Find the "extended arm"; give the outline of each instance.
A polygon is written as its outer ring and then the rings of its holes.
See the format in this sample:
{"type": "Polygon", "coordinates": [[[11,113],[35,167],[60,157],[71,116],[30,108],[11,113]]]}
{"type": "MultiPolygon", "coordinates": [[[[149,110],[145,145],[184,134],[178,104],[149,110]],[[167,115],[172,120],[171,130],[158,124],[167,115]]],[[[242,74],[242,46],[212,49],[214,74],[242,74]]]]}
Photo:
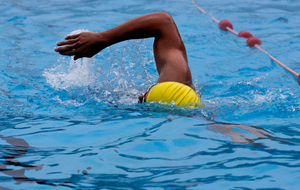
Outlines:
{"type": "Polygon", "coordinates": [[[89,32],[85,32],[78,34],[66,36],[66,41],[58,42],[57,45],[62,47],[55,48],[56,51],[63,55],[75,55],[74,60],[83,57],[92,57],[103,49],[109,46],[122,41],[132,39],[136,39],[153,37],[155,38],[154,45],[154,54],[158,72],[159,74],[158,82],[171,81],[180,82],[192,86],[191,74],[187,62],[187,57],[185,47],[181,39],[180,35],[174,22],[170,15],[166,13],[154,13],[142,16],[141,16],[128,21],[113,28],[99,33],[89,32]]]}

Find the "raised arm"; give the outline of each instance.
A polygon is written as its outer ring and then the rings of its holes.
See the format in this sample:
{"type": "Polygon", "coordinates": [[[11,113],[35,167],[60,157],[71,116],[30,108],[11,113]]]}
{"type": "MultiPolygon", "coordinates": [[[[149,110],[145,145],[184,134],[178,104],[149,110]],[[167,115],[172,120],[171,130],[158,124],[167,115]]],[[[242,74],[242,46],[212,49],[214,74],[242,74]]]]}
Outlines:
{"type": "Polygon", "coordinates": [[[158,72],[159,74],[158,82],[173,81],[182,83],[187,85],[192,86],[192,82],[190,70],[187,63],[187,57],[185,47],[175,24],[171,16],[166,13],[152,13],[132,19],[113,28],[99,33],[91,32],[85,32],[78,34],[66,36],[66,41],[58,42],[57,45],[61,46],[54,49],[62,55],[75,55],[74,60],[83,57],[92,57],[103,49],[109,46],[119,42],[131,39],[136,39],[154,37],[155,39],[153,47],[154,47],[154,54],[158,72]]]}

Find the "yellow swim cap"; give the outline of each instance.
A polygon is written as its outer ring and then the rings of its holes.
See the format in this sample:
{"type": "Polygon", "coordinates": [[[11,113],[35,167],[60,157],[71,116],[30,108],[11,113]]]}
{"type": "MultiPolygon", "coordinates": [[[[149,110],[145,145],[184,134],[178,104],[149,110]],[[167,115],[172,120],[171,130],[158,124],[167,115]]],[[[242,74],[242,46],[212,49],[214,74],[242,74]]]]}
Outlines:
{"type": "Polygon", "coordinates": [[[204,107],[204,104],[200,102],[200,100],[198,96],[194,90],[190,87],[181,83],[175,82],[163,82],[158,84],[157,84],[151,88],[149,92],[147,97],[146,102],[154,102],[165,103],[174,104],[179,106],[188,107],[200,108],[204,107]]]}

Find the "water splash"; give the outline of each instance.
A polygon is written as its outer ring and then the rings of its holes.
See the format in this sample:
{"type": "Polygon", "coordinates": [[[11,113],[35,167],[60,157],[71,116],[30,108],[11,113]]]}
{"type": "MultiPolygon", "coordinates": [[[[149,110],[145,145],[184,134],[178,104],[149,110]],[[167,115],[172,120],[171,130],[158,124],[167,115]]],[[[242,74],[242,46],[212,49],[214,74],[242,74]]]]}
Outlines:
{"type": "Polygon", "coordinates": [[[83,60],[78,60],[74,61],[72,56],[70,62],[64,61],[66,60],[61,60],[61,64],[57,66],[54,68],[45,70],[44,74],[42,74],[46,77],[47,81],[54,89],[59,90],[63,89],[66,90],[73,88],[83,87],[95,84],[97,76],[93,73],[92,72],[93,63],[89,60],[86,58],[81,59],[83,60]]]}
{"type": "MultiPolygon", "coordinates": [[[[125,46],[120,49],[108,48],[99,53],[96,57],[90,59],[88,58],[84,58],[74,61],[72,56],[70,59],[65,57],[58,60],[59,64],[53,68],[47,69],[44,72],[43,76],[45,76],[47,83],[59,93],[54,99],[55,100],[60,103],[77,107],[82,106],[89,102],[97,102],[107,104],[112,104],[120,106],[136,104],[138,96],[144,93],[150,85],[156,82],[157,75],[152,52],[148,49],[143,40],[127,41],[125,46]]],[[[82,31],[82,30],[72,31],[71,35],[82,31]]]]}

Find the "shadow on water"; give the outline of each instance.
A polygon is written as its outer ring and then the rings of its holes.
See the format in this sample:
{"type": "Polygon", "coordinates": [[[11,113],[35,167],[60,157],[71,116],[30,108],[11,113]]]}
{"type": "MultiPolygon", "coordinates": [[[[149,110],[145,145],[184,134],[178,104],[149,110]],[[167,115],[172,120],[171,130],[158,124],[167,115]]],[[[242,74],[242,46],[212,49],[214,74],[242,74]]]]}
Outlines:
{"type": "MultiPolygon", "coordinates": [[[[0,158],[1,163],[0,164],[0,172],[6,175],[11,177],[15,180],[15,184],[17,185],[21,185],[23,183],[33,183],[52,186],[68,186],[67,184],[71,182],[64,182],[57,185],[53,183],[49,183],[47,180],[37,179],[28,178],[25,174],[25,171],[33,170],[36,171],[42,170],[44,165],[37,165],[39,166],[19,162],[17,159],[27,155],[26,154],[30,151],[35,149],[36,148],[30,146],[26,141],[20,138],[10,137],[6,137],[0,134],[0,138],[8,143],[8,144],[12,146],[4,146],[0,147],[5,150],[0,152],[5,153],[0,158]],[[23,169],[8,169],[11,167],[20,167],[23,169]]],[[[7,188],[0,186],[0,190],[1,189],[5,190],[10,188],[7,188]]],[[[3,179],[2,177],[1,181],[7,181],[7,179],[3,179]]]]}
{"type": "MultiPolygon", "coordinates": [[[[186,109],[178,108],[172,105],[161,105],[153,103],[147,103],[143,105],[137,105],[124,108],[125,107],[119,107],[121,108],[116,107],[110,110],[121,111],[121,110],[128,111],[137,111],[140,113],[144,112],[145,113],[150,113],[152,112],[156,114],[161,114],[162,118],[165,113],[167,117],[168,116],[175,116],[175,118],[166,118],[166,120],[160,124],[153,126],[150,130],[154,130],[165,123],[171,122],[176,119],[176,116],[199,119],[208,123],[202,124],[197,124],[193,126],[202,126],[207,128],[207,130],[217,133],[220,133],[226,136],[231,138],[232,142],[237,143],[242,143],[255,145],[262,146],[266,146],[262,143],[257,143],[256,140],[269,139],[274,140],[282,143],[293,144],[295,143],[286,140],[280,139],[275,137],[272,131],[261,127],[241,124],[233,123],[228,123],[224,122],[214,121],[210,113],[203,109],[186,109]]],[[[148,118],[152,114],[146,114],[148,118]]]]}
{"type": "MultiPolygon", "coordinates": [[[[89,182],[98,186],[109,186],[113,187],[129,185],[134,188],[133,183],[137,181],[140,183],[145,182],[144,187],[161,186],[169,187],[175,184],[175,186],[190,187],[196,186],[199,182],[187,181],[183,183],[177,183],[176,180],[170,180],[152,183],[148,182],[163,175],[172,175],[178,173],[185,173],[205,167],[201,165],[192,165],[171,167],[165,166],[159,167],[141,168],[151,173],[149,176],[130,178],[126,175],[118,174],[90,174],[85,170],[77,174],[72,174],[68,179],[50,180],[29,178],[25,175],[25,171],[37,171],[42,170],[44,165],[36,165],[28,163],[22,163],[17,159],[28,156],[32,151],[37,151],[37,149],[31,146],[24,140],[20,138],[11,137],[7,137],[0,135],[1,140],[5,141],[10,145],[2,145],[3,153],[0,159],[0,172],[13,178],[17,186],[23,183],[34,183],[42,185],[55,186],[63,186],[71,188],[80,184],[85,179],[85,175],[89,175],[89,182]],[[22,169],[10,169],[10,167],[17,167],[22,169]],[[112,184],[112,180],[117,183],[112,184]]],[[[231,138],[233,142],[238,144],[225,145],[223,142],[223,146],[219,147],[217,152],[211,152],[200,150],[189,155],[184,155],[180,158],[148,157],[140,157],[116,152],[121,157],[136,160],[164,160],[175,161],[190,160],[195,157],[199,156],[221,154],[223,150],[226,153],[240,144],[250,144],[264,148],[269,148],[261,143],[256,143],[255,140],[269,139],[284,143],[291,143],[280,139],[273,136],[271,132],[263,128],[259,127],[245,125],[217,122],[206,119],[207,124],[195,124],[194,127],[205,127],[210,131],[222,134],[231,138]]],[[[156,107],[138,105],[125,108],[114,108],[115,112],[118,112],[118,116],[125,116],[123,117],[115,117],[115,120],[123,120],[128,112],[132,113],[138,111],[142,113],[147,110],[148,112],[140,116],[142,118],[152,116],[166,119],[154,125],[147,127],[142,131],[131,136],[123,136],[113,141],[105,143],[99,147],[102,150],[107,150],[121,146],[125,144],[131,143],[139,139],[146,139],[158,131],[166,124],[173,122],[182,117],[176,117],[181,115],[187,117],[204,120],[204,117],[199,117],[199,113],[195,110],[172,109],[172,113],[169,108],[156,106],[156,107]],[[189,117],[186,113],[190,113],[189,117]]],[[[129,173],[139,173],[141,169],[136,169],[117,165],[115,167],[129,173]]],[[[183,134],[194,139],[203,139],[202,134],[183,134]]],[[[114,110],[109,110],[106,116],[102,115],[101,118],[108,118],[107,121],[103,120],[102,122],[109,122],[113,120],[108,117],[114,117],[109,114],[114,110]]],[[[202,180],[213,181],[218,179],[210,179],[200,179],[202,180]]],[[[222,176],[229,179],[234,177],[230,176],[222,176]]],[[[0,181],[8,181],[8,178],[4,178],[0,181]]],[[[71,126],[80,124],[73,121],[75,124],[70,124],[71,126]]],[[[50,120],[60,120],[55,117],[50,120]]],[[[88,123],[91,121],[83,121],[83,123],[88,123]]],[[[60,118],[62,121],[68,118],[60,118]]],[[[140,186],[137,184],[136,189],[140,186]]],[[[84,189],[84,184],[81,189],[84,189]]],[[[131,119],[135,118],[133,115],[131,119]]]]}
{"type": "Polygon", "coordinates": [[[214,132],[219,133],[221,133],[231,138],[234,143],[249,143],[254,145],[258,145],[265,146],[264,144],[255,142],[256,140],[265,139],[270,139],[278,141],[284,143],[291,143],[291,142],[279,139],[273,136],[272,137],[272,132],[265,129],[261,127],[252,126],[240,124],[227,123],[221,122],[208,122],[207,129],[214,132]]]}
{"type": "Polygon", "coordinates": [[[194,126],[205,126],[208,130],[216,133],[220,133],[226,136],[231,138],[234,143],[247,143],[255,145],[265,146],[261,143],[256,143],[255,140],[267,139],[271,139],[280,142],[284,143],[293,144],[292,142],[284,140],[274,137],[272,131],[266,129],[262,127],[248,125],[233,123],[214,121],[213,113],[204,109],[182,109],[172,105],[159,105],[151,103],[147,103],[145,107],[137,105],[135,109],[127,108],[126,110],[138,111],[140,109],[147,111],[152,111],[158,113],[166,113],[170,115],[182,116],[183,117],[188,117],[202,120],[208,122],[204,124],[197,124],[194,126]]]}

